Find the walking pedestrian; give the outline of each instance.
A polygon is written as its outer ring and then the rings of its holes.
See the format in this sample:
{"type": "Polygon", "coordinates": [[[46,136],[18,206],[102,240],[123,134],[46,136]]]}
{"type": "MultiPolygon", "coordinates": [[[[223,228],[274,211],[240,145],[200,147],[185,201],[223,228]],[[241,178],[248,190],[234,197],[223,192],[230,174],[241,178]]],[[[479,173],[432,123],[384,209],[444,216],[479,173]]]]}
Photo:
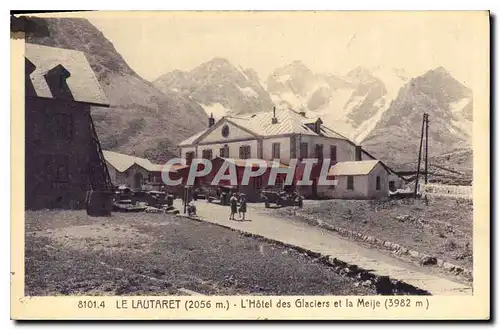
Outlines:
{"type": "Polygon", "coordinates": [[[229,201],[231,211],[230,215],[229,220],[235,220],[235,217],[234,217],[237,212],[238,201],[236,193],[233,193],[233,194],[229,201]]]}

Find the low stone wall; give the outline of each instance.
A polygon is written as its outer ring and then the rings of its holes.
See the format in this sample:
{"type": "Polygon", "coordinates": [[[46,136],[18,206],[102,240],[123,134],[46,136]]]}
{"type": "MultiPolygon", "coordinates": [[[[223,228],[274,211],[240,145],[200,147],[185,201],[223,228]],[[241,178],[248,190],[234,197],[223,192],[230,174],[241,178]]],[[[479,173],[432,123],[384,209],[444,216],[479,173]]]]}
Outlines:
{"type": "Polygon", "coordinates": [[[473,196],[473,191],[472,186],[445,185],[441,184],[423,184],[421,187],[422,196],[426,196],[433,197],[433,196],[440,197],[445,197],[459,199],[467,199],[472,200],[473,196]]]}
{"type": "Polygon", "coordinates": [[[318,219],[311,218],[300,215],[299,216],[310,223],[324,229],[337,232],[343,236],[350,237],[386,249],[390,250],[397,255],[408,255],[414,258],[419,258],[421,261],[426,260],[433,260],[437,266],[457,275],[463,275],[472,279],[473,271],[469,269],[449,263],[441,259],[413,250],[407,248],[398,244],[387,241],[371,236],[360,233],[326,223],[318,219]]]}

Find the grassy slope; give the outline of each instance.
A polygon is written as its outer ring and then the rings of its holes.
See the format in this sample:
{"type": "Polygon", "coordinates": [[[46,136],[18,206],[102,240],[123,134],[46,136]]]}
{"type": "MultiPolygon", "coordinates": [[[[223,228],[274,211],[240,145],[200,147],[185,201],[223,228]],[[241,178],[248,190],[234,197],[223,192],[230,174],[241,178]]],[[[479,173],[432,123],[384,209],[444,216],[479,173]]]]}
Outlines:
{"type": "Polygon", "coordinates": [[[82,211],[74,212],[64,211],[39,211],[26,213],[26,293],[33,295],[87,294],[104,295],[126,294],[130,295],[175,294],[177,288],[184,288],[205,294],[230,295],[238,294],[273,295],[359,295],[374,294],[372,289],[354,285],[354,280],[339,276],[326,266],[301,253],[215,226],[162,214],[115,214],[110,218],[90,218],[82,211]],[[126,272],[119,272],[112,268],[103,266],[100,262],[104,262],[110,266],[123,268],[126,272]],[[139,275],[154,277],[161,280],[157,282],[139,275]]]}

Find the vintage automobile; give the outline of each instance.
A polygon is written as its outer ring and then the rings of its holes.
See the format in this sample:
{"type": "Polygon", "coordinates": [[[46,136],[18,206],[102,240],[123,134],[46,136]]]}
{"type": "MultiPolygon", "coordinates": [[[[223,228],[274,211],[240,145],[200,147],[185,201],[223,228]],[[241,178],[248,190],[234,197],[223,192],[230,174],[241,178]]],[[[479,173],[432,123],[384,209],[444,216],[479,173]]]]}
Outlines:
{"type": "Polygon", "coordinates": [[[236,186],[226,185],[220,185],[211,189],[210,190],[209,196],[207,199],[208,202],[213,203],[218,203],[222,205],[229,205],[229,200],[232,194],[238,192],[238,188],[236,186]]]}
{"type": "Polygon", "coordinates": [[[269,208],[271,204],[275,204],[278,206],[296,206],[302,209],[303,205],[303,197],[298,194],[297,192],[293,191],[287,191],[280,189],[265,189],[261,191],[261,197],[265,204],[265,208],[269,208]]]}
{"type": "Polygon", "coordinates": [[[159,191],[150,191],[145,194],[146,203],[150,206],[154,206],[152,207],[160,208],[167,203],[167,195],[165,192],[159,191]]]}

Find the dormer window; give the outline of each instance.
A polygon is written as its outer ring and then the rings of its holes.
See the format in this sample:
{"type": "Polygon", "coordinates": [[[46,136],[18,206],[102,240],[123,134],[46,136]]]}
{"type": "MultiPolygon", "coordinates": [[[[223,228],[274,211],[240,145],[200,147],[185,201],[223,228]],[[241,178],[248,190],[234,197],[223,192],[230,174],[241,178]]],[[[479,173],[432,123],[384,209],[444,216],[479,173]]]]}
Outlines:
{"type": "Polygon", "coordinates": [[[319,117],[318,119],[314,121],[312,120],[305,123],[306,126],[317,134],[321,134],[321,126],[323,123],[321,119],[319,117]]]}
{"type": "Polygon", "coordinates": [[[59,65],[48,71],[44,75],[47,82],[49,88],[54,98],[73,99],[71,91],[68,85],[66,80],[71,76],[70,72],[63,66],[59,64],[59,65]]]}

